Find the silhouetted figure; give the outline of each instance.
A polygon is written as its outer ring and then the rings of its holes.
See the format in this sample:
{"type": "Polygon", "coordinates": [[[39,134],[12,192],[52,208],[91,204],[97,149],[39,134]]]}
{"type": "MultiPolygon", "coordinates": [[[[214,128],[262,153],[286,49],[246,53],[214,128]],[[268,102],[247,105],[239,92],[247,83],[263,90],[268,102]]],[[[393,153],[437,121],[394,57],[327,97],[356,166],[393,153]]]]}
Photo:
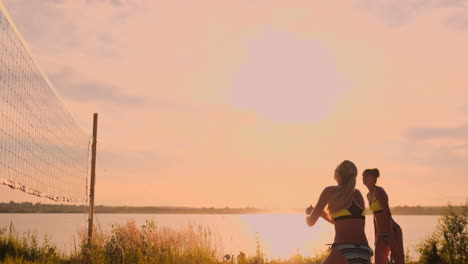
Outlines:
{"type": "Polygon", "coordinates": [[[388,197],[384,189],[376,184],[380,174],[379,170],[375,168],[376,169],[366,169],[363,173],[363,182],[369,190],[367,197],[370,209],[373,213],[374,217],[375,245],[375,264],[385,264],[388,262],[398,264],[405,264],[402,229],[393,219],[390,211],[388,197]],[[389,261],[389,254],[391,251],[391,257],[389,261]]]}
{"type": "Polygon", "coordinates": [[[327,186],[322,192],[315,207],[309,206],[306,210],[307,215],[306,221],[309,226],[313,226],[317,221],[319,217],[321,217],[335,226],[335,238],[330,253],[322,263],[323,264],[353,263],[370,264],[370,260],[372,252],[370,248],[364,231],[365,221],[365,215],[364,211],[365,205],[364,199],[359,191],[355,189],[357,173],[357,168],[353,162],[345,160],[336,167],[334,177],[338,186],[327,186]]]}

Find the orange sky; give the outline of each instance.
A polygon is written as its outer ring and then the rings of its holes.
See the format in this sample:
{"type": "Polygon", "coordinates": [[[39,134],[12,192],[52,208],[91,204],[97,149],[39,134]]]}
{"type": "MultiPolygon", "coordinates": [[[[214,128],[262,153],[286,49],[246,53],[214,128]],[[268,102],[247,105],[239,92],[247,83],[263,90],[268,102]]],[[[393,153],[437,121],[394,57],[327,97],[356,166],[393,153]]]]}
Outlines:
{"type": "MultiPolygon", "coordinates": [[[[354,160],[361,173],[365,168],[378,167],[383,175],[379,182],[389,193],[391,205],[442,205],[463,202],[468,196],[468,76],[466,72],[468,57],[468,3],[464,1],[393,1],[389,0],[327,1],[216,1],[72,0],[54,1],[2,0],[39,63],[81,125],[91,131],[92,112],[99,112],[97,180],[96,203],[112,205],[168,205],[232,207],[302,207],[316,200],[323,187],[334,184],[333,173],[336,165],[344,159],[354,160]]],[[[2,186],[0,200],[38,200],[2,186]]],[[[358,187],[364,192],[365,188],[359,180],[358,187]]]]}

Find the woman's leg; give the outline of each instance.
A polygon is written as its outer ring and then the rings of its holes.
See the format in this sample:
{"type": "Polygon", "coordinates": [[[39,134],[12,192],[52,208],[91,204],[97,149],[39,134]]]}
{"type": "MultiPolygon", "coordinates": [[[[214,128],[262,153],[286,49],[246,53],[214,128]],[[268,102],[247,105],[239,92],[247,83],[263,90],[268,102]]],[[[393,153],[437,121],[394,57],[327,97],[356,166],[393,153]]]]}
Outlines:
{"type": "Polygon", "coordinates": [[[391,252],[392,258],[395,264],[405,264],[404,250],[403,243],[403,237],[401,228],[398,226],[396,226],[393,231],[393,237],[390,242],[389,244],[391,252]]]}
{"type": "Polygon", "coordinates": [[[330,253],[326,259],[321,263],[324,264],[349,264],[349,263],[346,259],[339,251],[338,249],[332,248],[330,253]]]}
{"type": "Polygon", "coordinates": [[[388,241],[386,241],[379,236],[377,236],[376,239],[374,256],[375,262],[375,264],[387,264],[388,262],[388,258],[390,250],[388,241]]]}

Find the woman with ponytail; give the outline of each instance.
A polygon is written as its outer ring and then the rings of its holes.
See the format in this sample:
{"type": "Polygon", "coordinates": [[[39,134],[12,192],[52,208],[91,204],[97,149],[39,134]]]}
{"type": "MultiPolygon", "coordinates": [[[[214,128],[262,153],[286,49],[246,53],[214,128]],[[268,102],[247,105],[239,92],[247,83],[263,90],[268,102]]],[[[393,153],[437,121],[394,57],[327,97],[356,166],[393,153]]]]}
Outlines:
{"type": "Polygon", "coordinates": [[[371,211],[373,212],[374,218],[375,242],[375,264],[387,264],[390,251],[394,264],[404,264],[405,262],[402,233],[402,230],[398,224],[393,220],[389,206],[388,197],[384,189],[376,185],[380,173],[378,169],[366,169],[363,173],[363,182],[369,190],[367,196],[371,211]]]}
{"type": "Polygon", "coordinates": [[[370,259],[373,251],[369,248],[367,239],[364,231],[365,223],[365,216],[364,212],[365,204],[364,200],[359,190],[355,189],[357,173],[357,168],[353,162],[346,160],[337,166],[334,175],[337,185],[327,187],[323,190],[315,207],[309,206],[306,210],[306,221],[309,226],[313,226],[317,221],[320,216],[335,226],[335,236],[330,253],[322,264],[352,264],[356,263],[363,264],[370,264],[370,259]]]}

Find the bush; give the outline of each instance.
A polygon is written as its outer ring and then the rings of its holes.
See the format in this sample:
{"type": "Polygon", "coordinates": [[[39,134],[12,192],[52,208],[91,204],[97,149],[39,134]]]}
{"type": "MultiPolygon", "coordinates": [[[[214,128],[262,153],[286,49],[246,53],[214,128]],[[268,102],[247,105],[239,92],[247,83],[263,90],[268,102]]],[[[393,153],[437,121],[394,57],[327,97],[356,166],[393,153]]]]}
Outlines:
{"type": "Polygon", "coordinates": [[[439,220],[439,223],[436,230],[431,236],[418,246],[418,250],[420,254],[420,264],[468,264],[468,200],[465,204],[457,208],[452,206],[449,204],[447,209],[439,220]]]}
{"type": "Polygon", "coordinates": [[[422,243],[421,243],[418,249],[421,255],[419,261],[422,264],[442,264],[441,260],[437,246],[437,238],[433,236],[432,236],[428,238],[422,243]]]}

